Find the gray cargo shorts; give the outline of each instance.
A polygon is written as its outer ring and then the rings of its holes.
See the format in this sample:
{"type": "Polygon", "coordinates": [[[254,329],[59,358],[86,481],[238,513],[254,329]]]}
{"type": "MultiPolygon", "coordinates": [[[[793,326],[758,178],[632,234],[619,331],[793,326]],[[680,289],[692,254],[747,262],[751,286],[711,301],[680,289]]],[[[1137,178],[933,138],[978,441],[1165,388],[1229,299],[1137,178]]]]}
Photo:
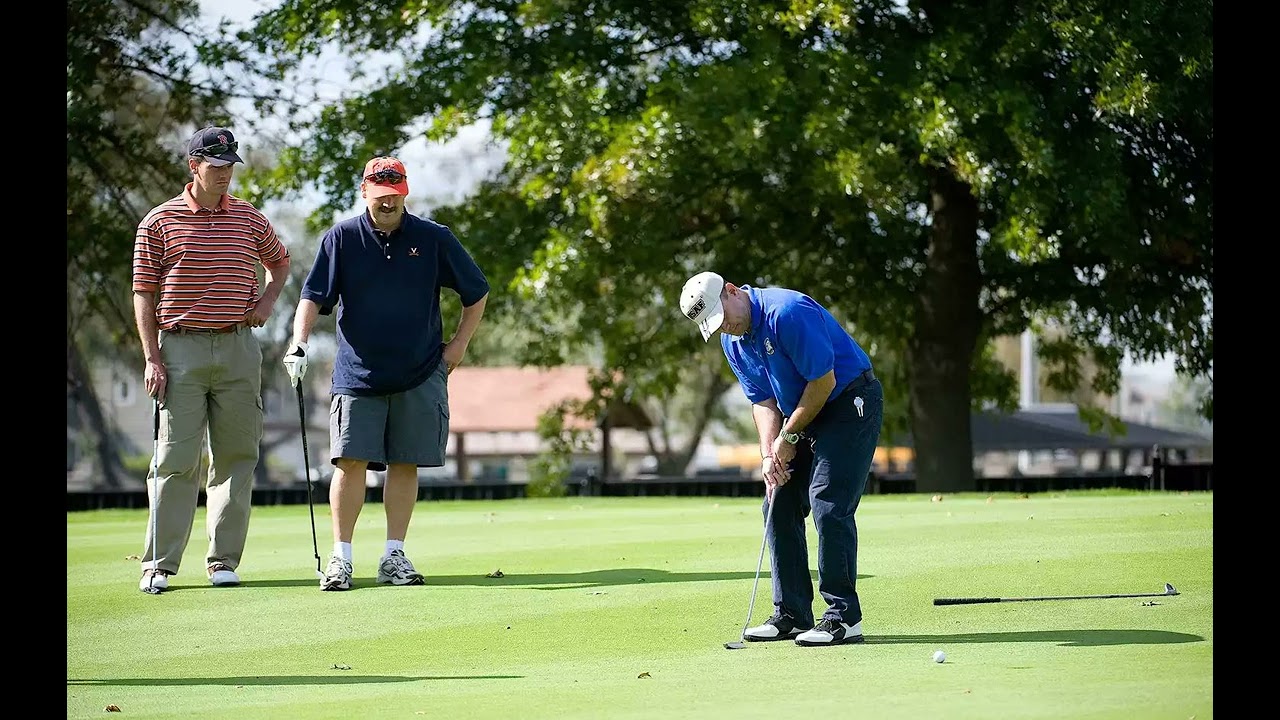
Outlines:
{"type": "Polygon", "coordinates": [[[366,460],[370,470],[381,471],[389,464],[411,464],[421,467],[439,467],[444,465],[449,428],[449,413],[446,364],[442,359],[437,370],[417,387],[403,392],[382,396],[333,395],[331,403],[330,418],[331,462],[335,465],[340,458],[366,460]]]}

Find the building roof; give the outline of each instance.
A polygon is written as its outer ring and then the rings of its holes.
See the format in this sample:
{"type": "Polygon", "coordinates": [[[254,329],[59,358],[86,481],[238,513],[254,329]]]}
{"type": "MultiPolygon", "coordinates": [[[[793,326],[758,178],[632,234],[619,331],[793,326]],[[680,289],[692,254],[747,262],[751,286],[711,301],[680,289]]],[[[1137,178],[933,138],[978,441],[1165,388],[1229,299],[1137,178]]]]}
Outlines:
{"type": "MultiPolygon", "coordinates": [[[[588,400],[591,396],[588,366],[532,367],[463,367],[456,368],[449,376],[450,431],[454,433],[477,432],[516,432],[536,430],[539,416],[565,400],[588,400]]],[[[642,409],[635,403],[616,401],[609,408],[610,425],[614,427],[645,429],[651,426],[651,421],[642,409]]],[[[580,419],[570,420],[569,425],[581,429],[595,428],[595,423],[580,419]]]]}
{"type": "MultiPolygon", "coordinates": [[[[1008,414],[997,411],[984,411],[972,413],[971,432],[974,452],[1025,450],[1083,449],[1149,449],[1154,446],[1171,449],[1203,449],[1213,446],[1210,438],[1129,421],[1125,422],[1125,434],[1110,436],[1103,432],[1092,432],[1080,418],[1076,408],[1063,408],[1021,410],[1008,414]]],[[[909,447],[913,444],[909,434],[895,444],[909,447]]]]}
{"type": "Polygon", "coordinates": [[[1121,435],[1110,436],[1103,432],[1091,432],[1073,406],[1059,410],[1022,410],[1013,414],[1015,418],[1060,432],[1070,433],[1078,436],[1083,447],[1100,447],[1142,449],[1158,445],[1163,448],[1176,449],[1200,449],[1212,447],[1212,439],[1204,436],[1131,421],[1124,421],[1125,432],[1121,435]]]}

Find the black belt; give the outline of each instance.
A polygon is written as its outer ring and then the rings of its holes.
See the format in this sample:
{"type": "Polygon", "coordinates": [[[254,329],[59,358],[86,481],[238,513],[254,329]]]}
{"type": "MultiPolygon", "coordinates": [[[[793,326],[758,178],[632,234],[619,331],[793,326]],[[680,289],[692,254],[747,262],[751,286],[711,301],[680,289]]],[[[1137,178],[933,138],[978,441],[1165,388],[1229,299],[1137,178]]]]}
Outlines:
{"type": "Polygon", "coordinates": [[[239,323],[233,325],[217,328],[194,328],[179,326],[175,326],[167,330],[170,332],[183,335],[192,334],[207,335],[226,334],[238,331],[243,325],[239,323]]]}
{"type": "MultiPolygon", "coordinates": [[[[877,379],[869,367],[853,380],[849,382],[841,392],[831,400],[831,402],[849,395],[854,391],[861,389],[877,379]]],[[[808,432],[819,420],[825,410],[825,405],[807,428],[798,434],[803,438],[813,438],[808,432]]]]}
{"type": "Polygon", "coordinates": [[[843,395],[851,391],[860,389],[865,386],[876,380],[876,378],[870,367],[845,386],[844,390],[841,391],[840,395],[843,395]]]}

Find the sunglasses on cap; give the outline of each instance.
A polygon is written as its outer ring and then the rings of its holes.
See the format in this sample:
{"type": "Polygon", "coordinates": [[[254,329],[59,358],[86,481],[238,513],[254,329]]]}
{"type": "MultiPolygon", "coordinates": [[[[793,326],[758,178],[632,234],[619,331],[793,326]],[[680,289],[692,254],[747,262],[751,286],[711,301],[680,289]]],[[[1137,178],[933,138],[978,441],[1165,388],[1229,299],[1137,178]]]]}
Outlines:
{"type": "Polygon", "coordinates": [[[227,143],[220,143],[204,147],[191,150],[189,154],[192,156],[202,156],[211,157],[221,155],[228,152],[238,152],[238,142],[233,142],[227,143]]]}
{"type": "Polygon", "coordinates": [[[398,184],[403,182],[407,179],[406,175],[393,169],[387,168],[372,174],[365,176],[364,180],[378,184],[398,184]]]}

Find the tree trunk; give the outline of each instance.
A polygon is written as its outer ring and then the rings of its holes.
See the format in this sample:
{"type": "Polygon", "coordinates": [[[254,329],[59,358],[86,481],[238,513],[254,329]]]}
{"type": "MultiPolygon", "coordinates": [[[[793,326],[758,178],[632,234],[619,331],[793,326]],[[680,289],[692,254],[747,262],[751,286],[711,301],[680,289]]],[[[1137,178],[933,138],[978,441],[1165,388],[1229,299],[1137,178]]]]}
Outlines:
{"type": "Polygon", "coordinates": [[[124,470],[119,447],[112,431],[108,426],[91,377],[76,344],[69,339],[67,347],[68,394],[72,400],[78,416],[80,431],[92,436],[96,452],[96,468],[100,476],[99,482],[93,484],[112,489],[121,489],[124,470]]]}
{"type": "Polygon", "coordinates": [[[970,187],[956,178],[950,168],[937,168],[930,173],[930,199],[932,219],[924,273],[917,298],[915,327],[908,341],[907,367],[910,379],[910,413],[915,455],[916,490],[922,492],[958,492],[975,490],[971,428],[971,364],[981,325],[979,302],[981,276],[977,254],[978,205],[970,187]]]}
{"type": "Polygon", "coordinates": [[[657,474],[661,476],[676,476],[685,474],[703,436],[725,391],[730,387],[730,383],[724,379],[718,367],[705,369],[706,374],[705,393],[698,405],[686,443],[682,446],[658,448],[652,430],[647,434],[651,451],[658,458],[657,474]]]}

